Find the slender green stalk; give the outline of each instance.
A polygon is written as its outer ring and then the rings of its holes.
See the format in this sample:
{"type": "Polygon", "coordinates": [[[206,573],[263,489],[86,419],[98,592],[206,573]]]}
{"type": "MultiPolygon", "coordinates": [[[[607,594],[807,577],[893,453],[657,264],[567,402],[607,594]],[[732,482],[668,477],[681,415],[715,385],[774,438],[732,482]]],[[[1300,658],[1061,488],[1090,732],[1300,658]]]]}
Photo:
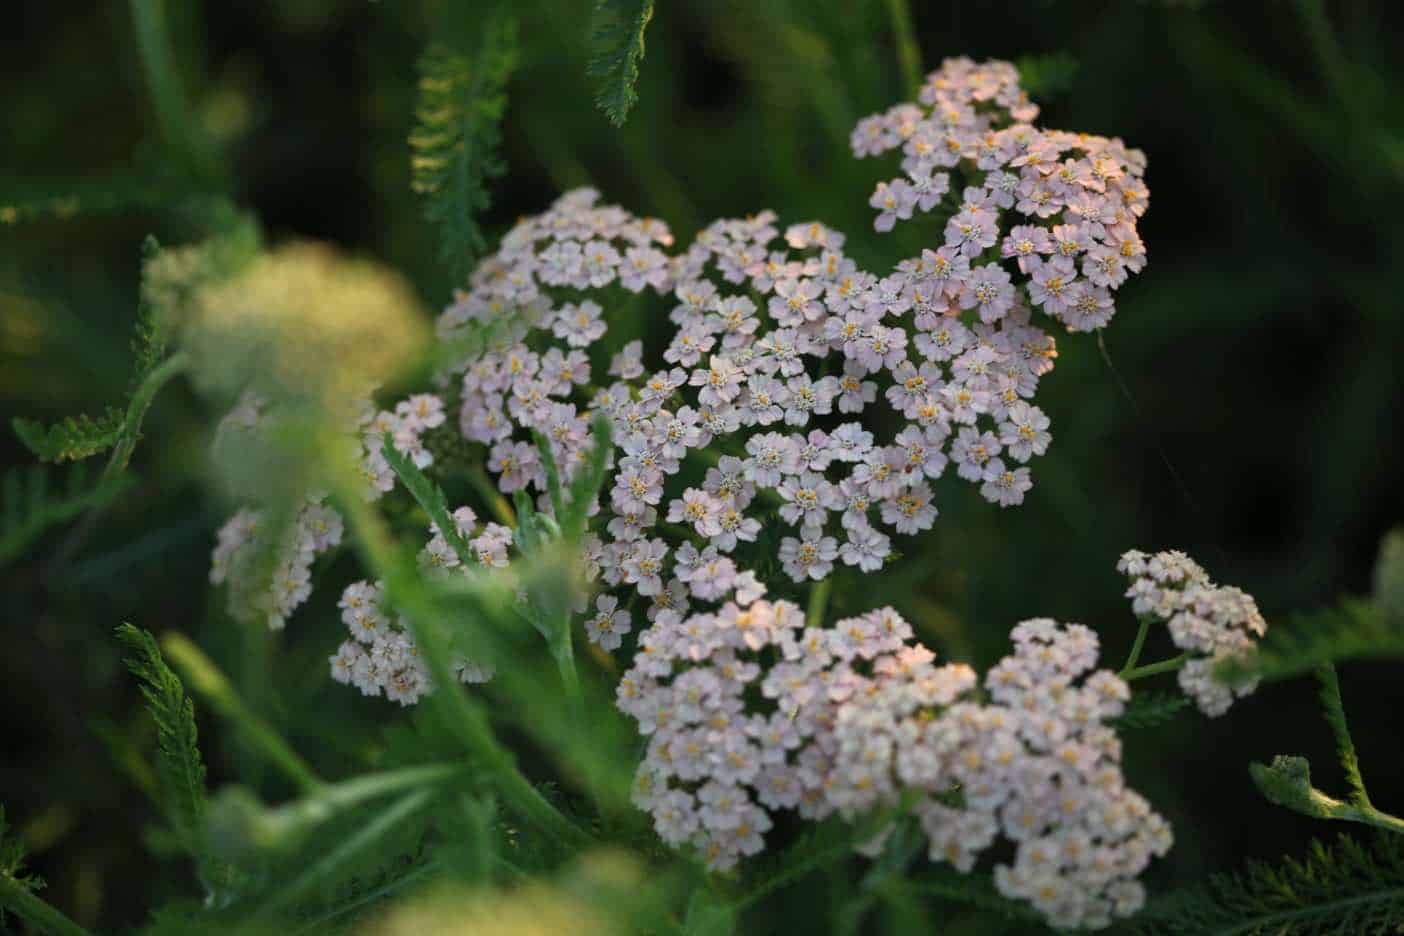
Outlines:
{"type": "Polygon", "coordinates": [[[263,907],[260,915],[270,915],[312,892],[346,863],[374,844],[383,836],[424,807],[432,798],[433,790],[421,789],[409,793],[373,819],[288,885],[280,889],[263,907]]]}
{"type": "Polygon", "coordinates": [[[886,5],[897,48],[898,58],[906,90],[914,95],[919,91],[922,84],[922,70],[920,50],[916,40],[908,0],[886,0],[886,5]]]}
{"type": "Polygon", "coordinates": [[[832,575],[816,583],[811,589],[806,614],[806,626],[811,627],[819,627],[823,625],[828,602],[832,587],[832,575]]]}
{"type": "Polygon", "coordinates": [[[275,812],[276,820],[291,825],[318,824],[370,800],[401,792],[436,785],[445,781],[466,776],[471,768],[462,764],[435,764],[410,767],[360,776],[334,784],[327,784],[308,796],[279,807],[275,812]]]}
{"type": "Polygon", "coordinates": [[[442,869],[442,863],[436,859],[430,859],[399,877],[307,921],[293,932],[294,936],[312,932],[325,932],[326,925],[334,920],[361,909],[424,879],[442,869]]]}
{"type": "Polygon", "coordinates": [[[1150,617],[1142,617],[1139,624],[1139,628],[1134,640],[1132,648],[1126,661],[1120,672],[1123,677],[1134,668],[1137,663],[1150,627],[1150,617]]]}
{"type": "Polygon", "coordinates": [[[133,392],[118,439],[103,473],[102,480],[106,481],[126,469],[140,436],[140,429],[145,415],[158,391],[169,381],[185,372],[191,361],[185,352],[178,352],[153,369],[133,392]]]}
{"type": "Polygon", "coordinates": [[[50,904],[35,894],[26,886],[7,874],[0,873],[0,906],[14,913],[27,921],[39,931],[64,936],[90,936],[89,931],[72,920],[50,904]]]}
{"type": "Polygon", "coordinates": [[[1162,673],[1173,672],[1182,668],[1189,659],[1189,654],[1181,654],[1180,656],[1134,668],[1124,670],[1117,675],[1127,682],[1162,673]]]}
{"type": "Polygon", "coordinates": [[[220,172],[193,118],[178,71],[176,57],[169,27],[165,0],[130,0],[135,39],[143,72],[151,95],[159,134],[168,151],[195,176],[207,182],[215,181],[220,172]]]}
{"type": "Polygon", "coordinates": [[[161,642],[163,654],[184,676],[186,685],[223,717],[232,723],[251,745],[300,789],[309,793],[321,790],[325,785],[312,769],[270,725],[244,702],[230,682],[209,657],[184,634],[169,632],[161,642]]]}
{"type": "Polygon", "coordinates": [[[1351,790],[1350,801],[1354,806],[1368,810],[1373,809],[1365,785],[1344,711],[1337,674],[1332,664],[1326,663],[1318,666],[1314,672],[1320,685],[1320,696],[1325,712],[1325,717],[1334,735],[1339,759],[1351,790]]]}

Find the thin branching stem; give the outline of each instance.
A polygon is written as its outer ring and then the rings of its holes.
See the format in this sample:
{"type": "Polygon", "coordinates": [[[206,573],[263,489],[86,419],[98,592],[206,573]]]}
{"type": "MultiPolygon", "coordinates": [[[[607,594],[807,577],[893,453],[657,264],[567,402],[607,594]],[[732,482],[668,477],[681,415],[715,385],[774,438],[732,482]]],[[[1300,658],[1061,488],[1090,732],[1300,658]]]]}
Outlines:
{"type": "Polygon", "coordinates": [[[1173,672],[1182,668],[1189,660],[1189,654],[1182,654],[1176,657],[1143,666],[1123,670],[1117,674],[1122,679],[1128,682],[1138,679],[1163,673],[1173,672]]]}
{"type": "Polygon", "coordinates": [[[1135,667],[1148,634],[1150,623],[1150,617],[1141,617],[1139,627],[1127,659],[1120,672],[1124,675],[1135,667]]]}
{"type": "Polygon", "coordinates": [[[1360,769],[1359,763],[1344,711],[1337,672],[1332,664],[1324,663],[1315,668],[1315,674],[1320,686],[1320,696],[1326,720],[1334,735],[1338,756],[1350,788],[1350,800],[1352,804],[1363,809],[1373,809],[1360,769]]]}

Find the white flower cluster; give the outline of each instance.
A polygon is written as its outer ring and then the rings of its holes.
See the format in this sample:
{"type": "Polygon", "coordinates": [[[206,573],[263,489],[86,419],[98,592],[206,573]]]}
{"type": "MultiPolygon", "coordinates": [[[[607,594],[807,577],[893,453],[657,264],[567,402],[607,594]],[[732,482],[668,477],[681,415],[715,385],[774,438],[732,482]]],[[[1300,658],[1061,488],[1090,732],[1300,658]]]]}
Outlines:
{"type": "Polygon", "coordinates": [[[1215,717],[1227,711],[1235,697],[1244,697],[1256,689],[1259,680],[1250,676],[1231,683],[1215,672],[1226,659],[1240,659],[1251,653],[1257,640],[1265,635],[1267,625],[1253,598],[1236,587],[1214,585],[1205,570],[1181,551],[1169,551],[1150,555],[1134,550],[1124,553],[1117,565],[1118,570],[1132,579],[1126,596],[1132,599],[1133,612],[1139,617],[1149,617],[1166,624],[1175,646],[1191,656],[1177,675],[1181,687],[1206,716],[1215,717]]]}
{"type": "Polygon", "coordinates": [[[901,148],[903,177],[879,184],[869,203],[880,211],[874,228],[885,232],[914,213],[941,209],[954,184],[964,184],[956,209],[945,213],[944,244],[922,256],[943,285],[943,299],[953,308],[976,310],[982,322],[995,321],[1028,301],[1075,332],[1103,328],[1115,314],[1112,292],[1145,265],[1145,250],[1135,225],[1147,207],[1149,194],[1143,182],[1145,155],[1114,138],[1034,128],[1030,123],[1039,112],[1019,87],[1017,70],[1007,62],[978,63],[956,57],[928,76],[917,104],[905,103],[860,121],[851,137],[851,149],[859,158],[901,148]]]}
{"type": "Polygon", "coordinates": [[[545,471],[529,432],[544,435],[562,476],[568,479],[586,455],[590,408],[609,414],[619,452],[592,556],[608,586],[631,586],[646,597],[675,593],[715,602],[739,570],[731,554],[762,532],[754,501],[764,493],[798,534],[781,538],[776,554],[795,581],[824,579],[838,562],[875,571],[892,551],[887,531],[909,535],[931,527],[937,513],[930,484],[954,461],[956,472],[1002,506],[1017,504],[1032,484],[1024,462],[1047,449],[1048,418],[1028,401],[1054,356],[1052,340],[1016,311],[997,323],[967,323],[932,308],[936,292],[921,261],[906,262],[884,280],[862,272],[842,252],[843,236],[818,224],[797,225],[780,234],[772,214],[716,222],[686,251],[671,258],[647,244],[667,242],[662,227],[595,204],[595,193],[583,189],[565,196],[543,215],[523,220],[474,276],[474,288],[441,316],[438,330],[448,341],[497,328],[486,352],[463,361],[460,424],[466,438],[489,445],[488,465],[504,492],[546,488],[545,471]],[[595,290],[616,281],[635,292],[647,285],[672,297],[673,336],[659,370],[645,373],[642,341],[629,341],[612,357],[609,386],[596,385],[587,351],[607,332],[601,307],[590,300],[554,302],[547,289],[595,290]],[[899,429],[885,445],[858,419],[882,394],[899,429]],[[711,463],[700,483],[677,481],[691,452],[711,463]]]}
{"type": "Polygon", "coordinates": [[[662,611],[639,639],[639,650],[617,689],[618,706],[638,722],[640,732],[649,738],[647,753],[636,774],[635,802],[652,815],[657,833],[673,847],[693,845],[713,869],[730,869],[741,856],[761,852],[774,810],[812,807],[820,801],[823,779],[818,751],[807,744],[823,726],[816,718],[827,700],[823,677],[829,631],[805,631],[803,612],[792,603],[758,600],[740,605],[728,603],[717,613],[686,616],[671,610],[662,611]],[[780,660],[766,670],[762,662],[773,653],[780,660]]]}
{"type": "Polygon", "coordinates": [[[271,580],[258,574],[256,566],[261,540],[263,512],[245,508],[235,513],[218,532],[209,575],[212,585],[228,584],[228,611],[237,620],[264,620],[271,629],[281,629],[294,610],[308,599],[312,591],[311,568],[316,557],[341,542],[344,522],[336,511],[322,503],[322,496],[313,496],[301,507],[284,533],[273,563],[271,580]]]}
{"type": "MultiPolygon", "coordinates": [[[[405,620],[391,611],[386,602],[383,583],[359,581],[346,586],[339,602],[342,618],[351,635],[329,659],[333,680],[352,685],[368,696],[382,695],[405,706],[413,704],[433,689],[431,674],[420,656],[405,620]]],[[[457,533],[467,544],[476,566],[506,567],[513,531],[499,524],[489,523],[476,536],[477,518],[471,509],[463,506],[452,513],[457,533]]],[[[452,569],[466,572],[461,559],[436,525],[431,525],[431,538],[420,556],[421,566],[438,574],[452,574],[452,569]]],[[[463,682],[472,684],[486,682],[493,675],[490,667],[459,658],[453,664],[463,682]]]]}
{"type": "Polygon", "coordinates": [[[848,819],[896,802],[902,789],[925,793],[915,808],[928,838],[930,859],[948,862],[965,873],[1001,837],[1014,845],[1013,861],[995,865],[995,885],[1007,897],[1027,900],[1057,928],[1099,928],[1139,910],[1145,890],[1136,878],[1154,855],[1164,855],[1172,841],[1169,827],[1139,794],[1127,787],[1120,766],[1120,742],[1106,722],[1120,714],[1130,691],[1125,683],[1106,669],[1092,673],[1099,652],[1095,633],[1084,627],[1039,618],[1021,623],[1011,633],[1016,649],[988,672],[983,683],[990,702],[977,701],[977,676],[961,664],[933,665],[929,655],[900,666],[880,658],[874,662],[875,676],[837,706],[833,732],[833,763],[825,786],[828,799],[848,819]]]}
{"type": "Polygon", "coordinates": [[[996,884],[1006,896],[1028,900],[1056,926],[1096,928],[1138,910],[1145,896],[1136,876],[1172,843],[1168,825],[1123,781],[1119,741],[1106,722],[1120,714],[1130,689],[1108,670],[1096,671],[1098,640],[1088,628],[1040,619],[1021,623],[1012,633],[1016,651],[991,669],[983,682],[990,702],[977,701],[979,679],[964,664],[933,665],[933,653],[912,641],[911,625],[889,608],[837,622],[832,628],[806,628],[801,611],[790,602],[757,602],[688,617],[666,610],[639,638],[640,650],[617,690],[618,706],[637,721],[650,743],[637,775],[635,801],[652,815],[658,835],[674,846],[692,845],[718,870],[762,849],[774,812],[792,809],[813,820],[835,812],[850,820],[896,803],[905,789],[924,793],[915,808],[930,841],[930,857],[967,872],[1000,835],[1014,845],[1014,861],[996,867],[996,884]]]}

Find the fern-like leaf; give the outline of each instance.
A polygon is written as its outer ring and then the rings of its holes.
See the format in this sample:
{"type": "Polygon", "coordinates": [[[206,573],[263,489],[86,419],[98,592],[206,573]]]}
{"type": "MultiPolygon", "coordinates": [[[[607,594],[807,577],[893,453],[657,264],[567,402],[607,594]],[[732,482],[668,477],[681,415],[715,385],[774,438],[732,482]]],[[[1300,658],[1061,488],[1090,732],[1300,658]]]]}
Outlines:
{"type": "Polygon", "coordinates": [[[466,275],[487,244],[476,219],[492,202],[486,183],[506,171],[496,151],[500,142],[500,123],[506,102],[505,86],[516,64],[516,23],[507,16],[492,16],[484,23],[474,52],[470,53],[455,43],[436,42],[422,55],[417,124],[409,139],[413,190],[425,198],[425,216],[440,229],[441,255],[457,277],[466,275]]]}
{"type": "Polygon", "coordinates": [[[50,485],[49,470],[37,464],[24,469],[14,469],[6,473],[0,481],[0,568],[22,554],[49,529],[72,519],[87,510],[105,505],[127,486],[127,479],[118,475],[90,488],[84,466],[75,466],[69,473],[63,491],[54,491],[50,485]]]}
{"type": "Polygon", "coordinates": [[[654,11],[654,0],[597,0],[592,17],[592,37],[593,53],[587,69],[589,75],[596,80],[596,104],[615,126],[623,126],[638,97],[636,88],[639,76],[639,67],[645,52],[645,33],[654,11]]]}
{"type": "Polygon", "coordinates": [[[125,413],[110,406],[101,416],[94,418],[84,414],[67,418],[47,427],[39,421],[15,417],[12,421],[13,430],[29,450],[42,461],[48,463],[59,463],[82,460],[109,450],[116,445],[123,427],[125,413]]]}
{"type": "Polygon", "coordinates": [[[207,805],[206,772],[199,748],[193,703],[187,695],[179,678],[166,663],[154,638],[148,632],[124,623],[117,630],[117,638],[127,647],[126,666],[141,681],[141,692],[157,729],[158,743],[157,772],[160,783],[162,806],[178,836],[192,853],[198,852],[207,805]]]}
{"type": "Polygon", "coordinates": [[[1130,730],[1156,727],[1173,719],[1178,712],[1190,704],[1186,696],[1165,692],[1136,692],[1114,724],[1118,730],[1130,730]]]}
{"type": "Polygon", "coordinates": [[[1404,626],[1379,611],[1373,602],[1345,598],[1338,606],[1295,615],[1285,624],[1272,628],[1254,655],[1245,661],[1226,661],[1223,665],[1224,676],[1231,679],[1248,674],[1267,680],[1277,680],[1302,674],[1324,664],[1359,658],[1404,658],[1404,626]]]}
{"type": "Polygon", "coordinates": [[[1325,934],[1344,936],[1380,936],[1397,933],[1404,916],[1404,844],[1399,836],[1383,835],[1367,846],[1351,836],[1341,836],[1333,847],[1314,841],[1305,859],[1286,858],[1278,865],[1255,863],[1239,874],[1213,878],[1205,887],[1159,899],[1137,920],[1137,931],[1148,934],[1193,934],[1199,936],[1301,936],[1325,934]]]}

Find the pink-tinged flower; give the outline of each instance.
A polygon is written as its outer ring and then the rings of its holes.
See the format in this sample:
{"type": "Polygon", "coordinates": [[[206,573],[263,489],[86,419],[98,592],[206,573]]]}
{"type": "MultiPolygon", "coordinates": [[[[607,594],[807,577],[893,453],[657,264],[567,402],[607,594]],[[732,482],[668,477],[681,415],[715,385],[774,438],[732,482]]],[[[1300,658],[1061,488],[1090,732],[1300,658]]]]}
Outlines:
{"type": "Polygon", "coordinates": [[[837,542],[833,537],[823,536],[819,529],[811,527],[802,530],[800,538],[786,537],[782,539],[778,555],[785,570],[797,583],[808,579],[819,580],[824,578],[832,571],[834,559],[838,556],[837,542]]]}
{"type": "Polygon", "coordinates": [[[1029,469],[1025,467],[1009,469],[1000,458],[992,458],[984,465],[983,482],[980,491],[982,496],[992,503],[996,503],[1003,507],[1015,506],[1022,503],[1025,493],[1033,487],[1029,469]]]}
{"type": "Polygon", "coordinates": [[[909,181],[900,178],[887,182],[879,182],[869,201],[870,206],[879,209],[881,213],[874,219],[874,229],[879,232],[891,231],[897,220],[906,220],[910,219],[918,197],[909,181]]]}

